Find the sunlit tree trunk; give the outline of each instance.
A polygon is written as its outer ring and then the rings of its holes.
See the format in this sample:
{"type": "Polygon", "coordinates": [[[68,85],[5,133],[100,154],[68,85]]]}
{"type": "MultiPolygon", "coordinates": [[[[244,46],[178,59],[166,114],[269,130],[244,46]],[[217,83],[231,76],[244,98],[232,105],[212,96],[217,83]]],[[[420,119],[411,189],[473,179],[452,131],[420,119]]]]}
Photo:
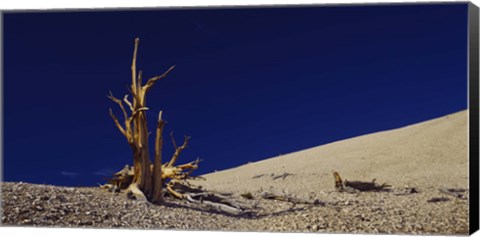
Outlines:
{"type": "Polygon", "coordinates": [[[141,70],[137,75],[136,62],[139,40],[138,37],[135,41],[135,45],[131,69],[132,73],[131,96],[133,101],[129,101],[127,94],[122,101],[116,98],[110,93],[109,98],[120,106],[125,118],[125,124],[122,126],[110,109],[110,114],[119,130],[126,138],[133,152],[133,180],[129,188],[132,193],[140,198],[150,200],[157,202],[161,201],[162,175],[161,161],[162,133],[164,123],[161,117],[160,111],[157,127],[155,150],[155,159],[152,170],[149,151],[147,118],[146,113],[148,109],[146,105],[146,97],[147,93],[156,82],[166,77],[171,70],[173,70],[174,66],[168,69],[164,74],[150,78],[143,86],[142,81],[142,74],[141,70]],[[132,114],[129,116],[124,106],[124,102],[129,108],[132,114]]]}

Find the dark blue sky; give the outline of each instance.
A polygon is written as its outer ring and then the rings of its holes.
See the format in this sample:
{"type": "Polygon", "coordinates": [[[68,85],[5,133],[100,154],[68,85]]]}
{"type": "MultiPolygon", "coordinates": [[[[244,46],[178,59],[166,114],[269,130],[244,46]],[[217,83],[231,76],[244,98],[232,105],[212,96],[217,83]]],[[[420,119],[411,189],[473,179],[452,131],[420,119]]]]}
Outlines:
{"type": "Polygon", "coordinates": [[[164,158],[169,158],[173,151],[168,134],[173,129],[180,144],[184,134],[192,136],[190,146],[179,159],[180,164],[199,157],[204,160],[197,174],[219,170],[360,135],[408,125],[462,110],[467,108],[467,3],[438,5],[410,5],[251,9],[206,9],[23,13],[7,13],[3,15],[4,68],[3,83],[4,145],[4,180],[65,185],[96,185],[104,174],[121,169],[124,165],[133,163],[130,148],[109,117],[107,108],[112,107],[121,118],[118,107],[105,97],[110,89],[118,98],[127,93],[134,38],[141,37],[137,66],[147,78],[162,73],[171,65],[177,65],[168,78],[156,84],[148,96],[150,130],[154,131],[157,112],[162,109],[167,120],[164,158]]]}

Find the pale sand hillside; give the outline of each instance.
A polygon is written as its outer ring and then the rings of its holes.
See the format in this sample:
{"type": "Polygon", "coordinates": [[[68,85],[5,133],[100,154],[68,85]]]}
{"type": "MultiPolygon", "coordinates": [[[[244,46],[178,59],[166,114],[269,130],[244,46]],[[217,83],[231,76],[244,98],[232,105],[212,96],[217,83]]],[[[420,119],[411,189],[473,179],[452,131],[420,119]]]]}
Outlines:
{"type": "Polygon", "coordinates": [[[444,192],[438,188],[468,189],[467,126],[467,110],[451,115],[399,129],[362,136],[246,165],[232,169],[205,175],[208,180],[191,182],[204,186],[208,191],[216,190],[251,207],[250,212],[236,216],[220,213],[201,205],[190,204],[167,197],[165,203],[159,206],[128,199],[125,195],[108,193],[98,188],[72,188],[20,183],[1,183],[2,214],[1,223],[7,225],[120,228],[138,228],[206,230],[346,233],[447,234],[468,234],[469,223],[468,214],[468,190],[458,191],[464,196],[457,197],[444,192]],[[337,192],[334,187],[332,169],[340,172],[344,179],[367,181],[376,178],[378,183],[386,183],[392,185],[391,189],[380,192],[337,192]],[[265,199],[264,193],[273,193],[294,198],[265,199]],[[293,174],[284,178],[272,179],[286,172],[293,174]]]}
{"type": "Polygon", "coordinates": [[[207,181],[195,182],[209,189],[230,192],[240,192],[264,190],[272,186],[276,189],[284,190],[299,195],[309,192],[328,191],[334,190],[332,170],[338,171],[344,179],[353,180],[370,181],[374,178],[380,183],[386,183],[396,187],[402,187],[406,186],[426,189],[444,187],[468,188],[468,110],[402,128],[370,134],[336,142],[313,148],[248,164],[235,168],[204,175],[207,181]],[[284,178],[273,180],[271,174],[279,175],[285,172],[294,174],[284,178]],[[252,177],[263,175],[258,178],[252,177]]]}

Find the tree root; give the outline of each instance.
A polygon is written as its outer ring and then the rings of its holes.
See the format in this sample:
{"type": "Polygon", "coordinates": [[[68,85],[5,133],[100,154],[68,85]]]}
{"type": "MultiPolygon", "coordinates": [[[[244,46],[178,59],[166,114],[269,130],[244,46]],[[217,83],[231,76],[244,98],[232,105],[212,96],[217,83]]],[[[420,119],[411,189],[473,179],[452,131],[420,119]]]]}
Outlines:
{"type": "Polygon", "coordinates": [[[217,193],[211,192],[204,190],[200,186],[196,187],[189,184],[185,181],[181,181],[171,180],[167,185],[167,189],[172,196],[176,198],[181,199],[194,204],[206,207],[207,209],[231,215],[240,215],[248,212],[252,208],[245,204],[237,202],[230,197],[217,193]]]}
{"type": "MultiPolygon", "coordinates": [[[[186,164],[173,167],[168,167],[168,163],[163,165],[162,170],[162,177],[170,179],[165,186],[166,191],[171,197],[185,201],[205,208],[217,212],[224,213],[230,215],[241,215],[246,213],[250,213],[251,207],[245,204],[236,201],[230,197],[219,193],[209,192],[205,190],[200,186],[194,186],[187,182],[187,179],[198,178],[196,177],[190,177],[191,170],[197,168],[199,160],[186,164]]],[[[142,201],[149,201],[144,194],[135,183],[132,183],[134,173],[133,168],[127,165],[120,171],[114,174],[114,177],[109,180],[109,183],[99,186],[111,192],[119,192],[126,193],[127,196],[142,201]],[[128,186],[124,185],[128,182],[130,182],[128,186]]]]}
{"type": "Polygon", "coordinates": [[[127,194],[127,196],[132,195],[136,198],[135,199],[143,202],[147,202],[148,201],[145,195],[144,194],[138,187],[135,183],[133,183],[129,185],[129,186],[125,191],[127,194]]]}

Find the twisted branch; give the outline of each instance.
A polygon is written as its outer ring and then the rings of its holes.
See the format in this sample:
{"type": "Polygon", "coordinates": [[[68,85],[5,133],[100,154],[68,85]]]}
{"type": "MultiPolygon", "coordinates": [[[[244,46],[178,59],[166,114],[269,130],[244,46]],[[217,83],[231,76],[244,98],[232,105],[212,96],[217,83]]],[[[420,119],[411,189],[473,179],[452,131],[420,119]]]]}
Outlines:
{"type": "Polygon", "coordinates": [[[175,149],[178,149],[178,147],[176,143],[173,135],[174,133],[172,130],[170,133],[170,138],[171,136],[172,143],[175,149]]]}
{"type": "Polygon", "coordinates": [[[153,86],[156,81],[157,83],[157,81],[167,77],[167,76],[170,72],[171,71],[175,68],[175,65],[173,65],[165,72],[161,75],[150,78],[147,82],[142,88],[144,92],[146,92],[153,86]]]}
{"type": "Polygon", "coordinates": [[[184,142],[182,146],[178,147],[172,157],[167,166],[170,167],[172,167],[176,162],[181,152],[187,147],[188,143],[188,142],[190,138],[189,136],[185,136],[184,138],[184,142]]]}
{"type": "Polygon", "coordinates": [[[125,130],[120,123],[114,114],[111,108],[109,108],[109,113],[115,124],[120,131],[127,139],[127,140],[129,139],[127,134],[125,130]]]}
{"type": "Polygon", "coordinates": [[[113,95],[111,91],[109,91],[109,95],[107,97],[113,101],[114,102],[118,104],[122,111],[125,119],[126,121],[128,118],[128,116],[126,111],[123,105],[122,101],[115,97],[113,95]]]}
{"type": "Polygon", "coordinates": [[[124,101],[129,107],[132,113],[134,110],[132,103],[128,100],[128,95],[129,94],[125,95],[123,99],[124,101]]]}

